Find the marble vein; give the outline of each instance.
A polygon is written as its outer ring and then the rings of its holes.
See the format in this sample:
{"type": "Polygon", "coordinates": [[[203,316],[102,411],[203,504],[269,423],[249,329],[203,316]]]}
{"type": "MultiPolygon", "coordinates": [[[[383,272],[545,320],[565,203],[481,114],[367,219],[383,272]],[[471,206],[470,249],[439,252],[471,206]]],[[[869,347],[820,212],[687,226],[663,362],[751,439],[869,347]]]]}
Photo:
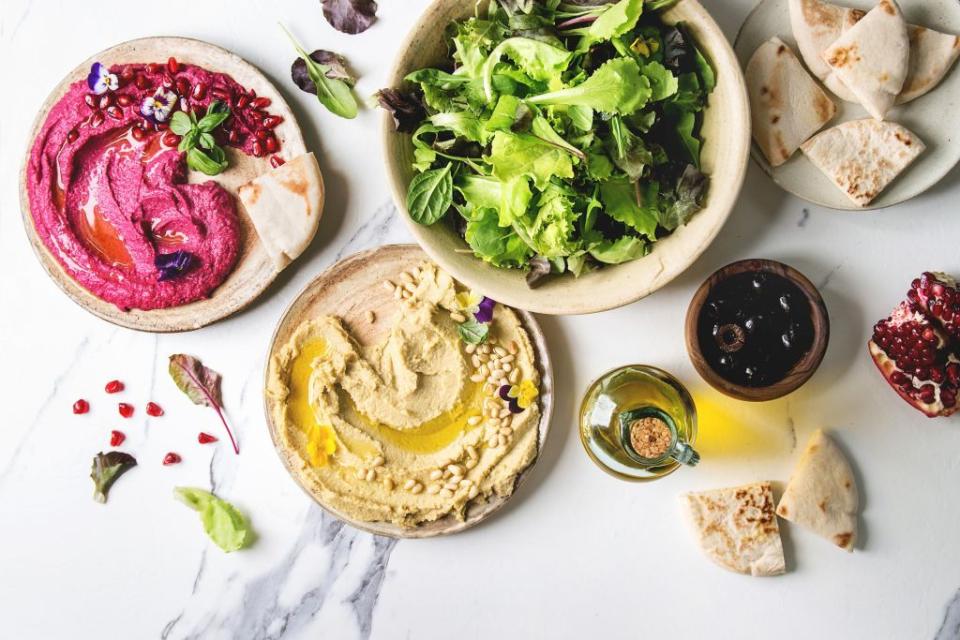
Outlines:
{"type": "Polygon", "coordinates": [[[384,240],[389,234],[394,223],[398,222],[397,210],[391,201],[387,201],[374,212],[373,216],[358,228],[343,245],[334,258],[334,263],[340,260],[345,256],[351,254],[359,250],[382,244],[384,240]]]}
{"type": "Polygon", "coordinates": [[[956,640],[960,639],[960,589],[953,596],[947,606],[942,623],[935,637],[935,640],[956,640]]]}

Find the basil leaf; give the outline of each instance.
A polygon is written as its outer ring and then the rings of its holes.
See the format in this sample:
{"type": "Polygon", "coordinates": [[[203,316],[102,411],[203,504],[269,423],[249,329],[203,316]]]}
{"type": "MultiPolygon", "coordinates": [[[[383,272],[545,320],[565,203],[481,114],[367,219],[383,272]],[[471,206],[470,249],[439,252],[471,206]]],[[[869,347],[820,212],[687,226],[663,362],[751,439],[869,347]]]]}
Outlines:
{"type": "Polygon", "coordinates": [[[409,186],[407,198],[407,207],[410,217],[420,224],[429,226],[441,219],[452,204],[453,186],[451,168],[448,163],[444,168],[426,171],[414,177],[409,186]]]}
{"type": "Polygon", "coordinates": [[[212,132],[218,126],[224,122],[231,114],[229,107],[221,101],[217,100],[210,104],[204,117],[200,119],[196,126],[203,132],[212,132]]]}
{"type": "Polygon", "coordinates": [[[170,122],[170,130],[177,134],[177,135],[184,136],[194,127],[188,114],[182,111],[177,111],[172,115],[170,122]]]}
{"type": "Polygon", "coordinates": [[[210,151],[210,155],[195,147],[188,150],[186,159],[187,164],[190,168],[210,176],[216,176],[227,168],[228,164],[225,158],[225,154],[221,148],[215,147],[210,151]]]}
{"type": "Polygon", "coordinates": [[[195,128],[189,130],[183,137],[177,149],[182,152],[189,150],[196,146],[200,132],[195,128]]]}
{"type": "Polygon", "coordinates": [[[326,75],[331,69],[326,65],[319,64],[303,49],[286,28],[282,27],[305,65],[308,77],[314,84],[318,101],[331,112],[341,117],[349,119],[355,118],[358,113],[358,106],[350,86],[344,81],[330,78],[326,75]]]}
{"type": "Polygon", "coordinates": [[[203,148],[210,150],[214,149],[217,145],[215,139],[212,134],[204,132],[199,134],[198,144],[203,148]]]}
{"type": "Polygon", "coordinates": [[[486,341],[489,333],[489,325],[484,323],[479,323],[476,319],[471,317],[465,322],[458,325],[458,334],[463,341],[469,344],[480,344],[486,341]]]}

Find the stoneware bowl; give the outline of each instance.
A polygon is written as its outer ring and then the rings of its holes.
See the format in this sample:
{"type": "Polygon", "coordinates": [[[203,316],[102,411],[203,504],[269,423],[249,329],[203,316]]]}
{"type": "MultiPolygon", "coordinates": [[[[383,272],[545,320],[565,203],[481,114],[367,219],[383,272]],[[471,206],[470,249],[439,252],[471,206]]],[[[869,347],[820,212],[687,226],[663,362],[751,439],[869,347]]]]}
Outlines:
{"type": "MultiPolygon", "coordinates": [[[[413,148],[409,135],[395,132],[391,115],[383,114],[384,157],[395,200],[414,237],[430,257],[460,281],[505,304],[535,312],[551,314],[579,314],[596,312],[618,307],[640,299],[668,283],[696,260],[719,232],[734,205],[744,178],[750,143],[749,108],[742,74],[729,42],[709,14],[696,0],[682,0],[662,15],[668,23],[684,21],[717,72],[717,85],[708,102],[703,129],[702,169],[712,178],[706,206],[688,224],[657,243],[649,256],[625,264],[605,267],[577,278],[567,275],[553,278],[535,289],[528,288],[523,271],[493,268],[476,257],[448,224],[423,226],[411,221],[405,206],[408,185],[413,176],[412,162],[413,148]]],[[[467,17],[475,11],[475,0],[436,0],[425,12],[403,44],[387,85],[399,88],[408,72],[442,63],[448,53],[443,37],[445,27],[453,20],[467,17]]]]}
{"type": "Polygon", "coordinates": [[[686,344],[691,361],[698,373],[713,387],[724,394],[741,400],[754,401],[768,401],[787,395],[803,385],[814,373],[823,359],[829,340],[829,317],[823,300],[817,289],[802,273],[787,265],[773,260],[749,259],[732,263],[713,273],[697,290],[688,308],[685,323],[686,344]],[[792,282],[802,291],[810,306],[814,333],[813,342],[809,350],[786,375],[782,380],[764,387],[749,387],[736,384],[720,376],[707,362],[699,344],[697,326],[700,313],[709,293],[720,283],[732,276],[742,273],[760,271],[776,274],[792,282]]]}

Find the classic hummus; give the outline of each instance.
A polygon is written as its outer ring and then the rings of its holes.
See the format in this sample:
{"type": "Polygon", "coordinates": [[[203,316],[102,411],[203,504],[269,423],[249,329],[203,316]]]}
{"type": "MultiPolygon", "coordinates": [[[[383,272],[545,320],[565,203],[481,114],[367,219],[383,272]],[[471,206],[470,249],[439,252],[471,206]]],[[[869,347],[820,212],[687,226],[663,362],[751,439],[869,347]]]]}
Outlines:
{"type": "Polygon", "coordinates": [[[230,105],[232,117],[214,132],[217,142],[253,155],[254,147],[273,134],[263,128],[266,112],[252,107],[250,93],[227,75],[172,61],[167,64],[94,65],[89,80],[72,83],[62,98],[53,105],[34,140],[26,170],[26,185],[34,227],[45,247],[75,281],[98,297],[123,309],[156,309],[185,304],[208,296],[233,270],[242,244],[234,197],[215,182],[188,185],[184,154],[176,149],[181,139],[166,128],[173,113],[179,109],[202,115],[215,99],[230,105]]]}
{"type": "Polygon", "coordinates": [[[458,292],[451,277],[429,263],[402,275],[396,290],[400,310],[378,344],[362,347],[337,316],[323,316],[302,323],[269,364],[268,387],[278,439],[303,482],[324,504],[354,520],[391,522],[403,526],[413,526],[452,514],[462,521],[469,503],[511,494],[517,477],[537,456],[540,412],[536,397],[540,381],[532,345],[514,310],[495,304],[485,340],[477,345],[464,340],[457,329],[477,313],[467,292],[458,292]]]}

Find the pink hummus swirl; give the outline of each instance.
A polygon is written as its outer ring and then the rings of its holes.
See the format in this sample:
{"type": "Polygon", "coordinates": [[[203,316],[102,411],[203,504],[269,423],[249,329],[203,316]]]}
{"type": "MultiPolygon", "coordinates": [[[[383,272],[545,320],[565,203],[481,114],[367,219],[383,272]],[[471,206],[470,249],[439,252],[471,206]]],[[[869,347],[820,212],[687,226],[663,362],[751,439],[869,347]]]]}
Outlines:
{"type": "MultiPolygon", "coordinates": [[[[237,108],[236,96],[251,95],[228,76],[183,64],[173,78],[161,65],[119,65],[110,71],[126,79],[112,95],[110,108],[87,106],[92,95],[85,81],[72,84],[64,96],[52,107],[32,145],[26,172],[27,190],[34,227],[45,246],[71,277],[92,294],[125,310],[167,308],[207,298],[229,276],[237,261],[242,242],[234,197],[214,181],[188,185],[184,153],[164,143],[165,127],[150,124],[140,115],[140,102],[164,83],[179,83],[180,93],[190,96],[179,105],[202,115],[216,95],[227,96],[233,115],[216,134],[219,144],[231,144],[250,154],[258,124],[266,114],[263,110],[237,108]],[[155,257],[182,249],[195,257],[188,271],[161,282],[155,257]],[[194,90],[200,83],[204,89],[202,97],[194,90]]],[[[239,106],[246,107],[249,96],[239,106]]]]}

